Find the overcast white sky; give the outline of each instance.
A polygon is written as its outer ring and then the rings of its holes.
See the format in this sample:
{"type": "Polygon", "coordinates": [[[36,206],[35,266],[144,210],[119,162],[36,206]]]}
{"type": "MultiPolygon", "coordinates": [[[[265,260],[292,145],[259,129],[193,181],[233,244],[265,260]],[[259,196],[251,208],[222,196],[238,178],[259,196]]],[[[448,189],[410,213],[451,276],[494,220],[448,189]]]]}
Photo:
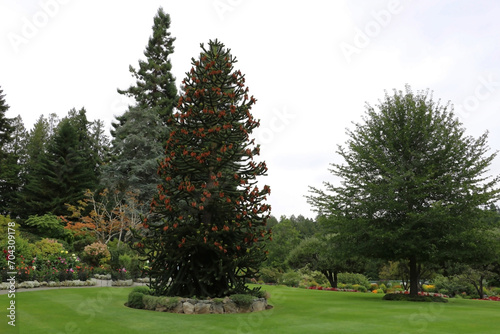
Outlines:
{"type": "MultiPolygon", "coordinates": [[[[136,68],[152,30],[153,18],[160,5],[172,16],[171,34],[177,38],[172,63],[178,86],[190,68],[190,58],[199,56],[199,44],[218,37],[240,61],[236,67],[245,74],[250,91],[258,101],[252,112],[261,120],[261,127],[254,135],[261,145],[261,156],[268,164],[270,174],[261,181],[270,185],[272,192],[269,202],[274,216],[298,214],[313,218],[314,214],[304,198],[310,186],[321,187],[321,182],[333,179],[327,170],[332,162],[342,162],[335,153],[337,145],[346,142],[345,129],[360,121],[366,101],[373,105],[384,96],[384,90],[403,89],[406,82],[415,90],[432,89],[435,97],[455,104],[455,111],[470,135],[477,136],[489,129],[489,145],[493,151],[500,149],[499,115],[500,107],[500,2],[489,0],[393,0],[298,1],[288,0],[158,0],[136,1],[56,0],[0,0],[0,85],[10,106],[8,117],[21,115],[28,130],[39,116],[55,112],[63,118],[71,108],[85,107],[90,120],[101,118],[109,128],[114,116],[122,114],[129,102],[116,92],[117,88],[126,88],[134,81],[128,70],[129,64],[136,68]]],[[[500,174],[500,156],[492,167],[491,174],[500,174]]]]}

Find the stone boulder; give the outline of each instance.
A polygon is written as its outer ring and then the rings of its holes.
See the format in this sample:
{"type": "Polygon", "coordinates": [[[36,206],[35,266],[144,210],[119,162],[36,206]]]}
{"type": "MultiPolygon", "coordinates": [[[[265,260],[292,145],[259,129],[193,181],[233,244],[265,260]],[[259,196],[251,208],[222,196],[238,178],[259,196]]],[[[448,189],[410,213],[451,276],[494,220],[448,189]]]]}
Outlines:
{"type": "Polygon", "coordinates": [[[188,303],[187,301],[182,304],[183,308],[183,313],[186,314],[194,314],[194,312],[195,306],[189,302],[188,303]]]}
{"type": "Polygon", "coordinates": [[[197,314],[206,314],[210,313],[211,305],[209,302],[203,301],[199,301],[201,302],[196,303],[194,309],[194,313],[197,314]]]}

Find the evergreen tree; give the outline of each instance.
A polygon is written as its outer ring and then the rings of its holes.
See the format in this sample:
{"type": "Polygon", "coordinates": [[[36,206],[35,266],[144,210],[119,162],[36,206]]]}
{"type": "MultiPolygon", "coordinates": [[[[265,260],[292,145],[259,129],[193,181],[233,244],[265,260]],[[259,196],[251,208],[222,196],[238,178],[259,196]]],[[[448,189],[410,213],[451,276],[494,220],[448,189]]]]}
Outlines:
{"type": "MultiPolygon", "coordinates": [[[[119,93],[135,98],[138,107],[145,110],[154,108],[165,122],[170,116],[177,101],[177,89],[175,85],[175,79],[171,72],[171,65],[169,57],[174,51],[173,43],[175,40],[169,31],[171,22],[170,15],[166,13],[161,7],[154,18],[153,33],[144,52],[147,61],[139,60],[139,69],[137,70],[130,65],[129,70],[137,80],[135,86],[131,86],[126,90],[117,89],[119,93]]],[[[117,117],[119,124],[123,124],[123,120],[117,117]]]]}
{"type": "Polygon", "coordinates": [[[446,259],[458,261],[466,243],[488,227],[482,218],[487,211],[481,209],[493,203],[498,199],[498,177],[491,178],[485,174],[496,154],[487,155],[487,133],[476,139],[464,135],[465,131],[448,106],[439,105],[426,93],[413,93],[408,85],[405,92],[399,91],[381,101],[377,110],[369,105],[363,124],[357,124],[354,130],[348,132],[347,148],[340,147],[338,152],[345,160],[345,164],[332,164],[331,172],[342,179],[340,187],[325,182],[327,191],[313,188],[309,201],[321,214],[331,218],[338,236],[338,242],[355,254],[366,255],[394,261],[408,261],[410,269],[410,294],[417,295],[421,264],[440,263],[446,259]]]}
{"type": "Polygon", "coordinates": [[[262,241],[268,237],[266,223],[271,207],[264,202],[271,188],[264,186],[262,190],[257,187],[257,176],[264,175],[267,169],[264,162],[254,163],[254,157],[259,154],[260,149],[249,136],[260,123],[249,113],[256,100],[248,95],[241,72],[234,70],[235,59],[221,42],[211,40],[206,49],[202,43],[202,52],[198,60],[192,59],[193,67],[183,82],[183,92],[178,105],[179,112],[170,119],[171,132],[166,144],[165,156],[158,169],[162,182],[158,187],[158,192],[151,205],[152,217],[144,222],[142,230],[136,231],[137,242],[133,245],[151,262],[150,276],[156,280],[150,283],[156,295],[201,296],[223,296],[231,293],[248,291],[244,281],[255,274],[265,257],[262,241]]]}
{"type": "MultiPolygon", "coordinates": [[[[51,137],[51,128],[49,120],[41,116],[34,125],[32,130],[28,134],[25,148],[26,154],[26,160],[24,164],[21,178],[24,185],[20,193],[20,204],[24,207],[18,213],[21,218],[25,219],[32,215],[44,215],[43,204],[43,198],[38,197],[41,193],[44,197],[44,192],[41,182],[44,176],[42,164],[43,157],[46,153],[48,143],[51,137]]],[[[50,118],[55,122],[55,117],[50,118]]]]}
{"type": "Polygon", "coordinates": [[[42,193],[41,182],[43,176],[42,167],[42,161],[47,149],[48,142],[49,142],[54,130],[53,128],[59,121],[55,114],[50,114],[50,120],[41,115],[27,135],[25,149],[25,160],[22,168],[21,177],[23,186],[19,194],[19,202],[23,209],[18,212],[19,217],[25,219],[32,215],[38,214],[42,215],[46,213],[41,209],[42,203],[36,194],[42,193]]]}
{"type": "Polygon", "coordinates": [[[5,99],[5,95],[3,95],[3,91],[0,86],[0,149],[3,151],[4,146],[12,140],[11,135],[13,128],[11,122],[13,120],[6,117],[6,113],[10,107],[6,103],[5,99]]]}
{"type": "Polygon", "coordinates": [[[112,123],[113,128],[110,134],[113,136],[111,153],[112,161],[105,169],[105,174],[102,178],[108,188],[117,190],[123,193],[132,192],[138,194],[139,202],[150,203],[155,193],[159,181],[157,173],[157,161],[162,158],[165,140],[168,133],[167,122],[178,99],[175,79],[171,73],[171,65],[169,57],[174,51],[173,43],[176,39],[170,36],[170,16],[160,8],[154,19],[153,31],[145,51],[146,61],[139,60],[139,69],[137,70],[130,66],[130,71],[137,80],[136,85],[124,90],[117,89],[119,93],[135,98],[137,104],[131,107],[122,115],[116,117],[116,122],[112,123]]]}
{"type": "Polygon", "coordinates": [[[49,212],[58,215],[63,215],[67,213],[65,204],[69,203],[72,204],[83,198],[85,191],[96,187],[96,180],[92,164],[89,163],[89,157],[86,152],[81,150],[78,131],[72,125],[70,119],[66,118],[61,121],[55,135],[48,147],[47,152],[42,161],[43,170],[44,174],[42,180],[43,192],[46,193],[45,202],[45,213],[49,212]]]}
{"type": "Polygon", "coordinates": [[[23,168],[26,163],[26,155],[27,133],[20,115],[12,120],[13,131],[12,134],[12,140],[6,147],[8,155],[5,161],[5,169],[2,164],[2,174],[5,181],[4,188],[0,191],[5,206],[12,217],[18,216],[23,207],[19,194],[22,189],[24,182],[23,168]]]}
{"type": "Polygon", "coordinates": [[[0,214],[6,214],[10,211],[12,192],[12,185],[13,177],[15,177],[16,172],[13,168],[17,167],[16,166],[15,156],[9,151],[7,146],[14,140],[12,133],[14,132],[14,128],[12,124],[12,119],[6,117],[6,113],[9,108],[5,101],[2,89],[0,87],[0,214]]]}
{"type": "Polygon", "coordinates": [[[158,162],[164,154],[162,145],[158,138],[164,134],[164,128],[163,123],[155,109],[143,109],[131,107],[123,116],[124,121],[122,125],[115,128],[112,143],[111,155],[114,157],[110,164],[104,167],[101,183],[107,188],[117,190],[123,194],[130,191],[137,194],[139,202],[148,203],[146,207],[149,211],[149,204],[156,193],[157,185],[161,182],[157,173],[158,162]]]}
{"type": "MultiPolygon", "coordinates": [[[[49,213],[60,215],[67,215],[66,203],[72,204],[83,198],[84,192],[88,189],[93,189],[98,185],[94,167],[95,163],[89,150],[85,148],[88,143],[88,134],[84,133],[86,126],[80,127],[86,123],[86,118],[80,114],[80,120],[70,117],[65,118],[58,124],[54,134],[50,136],[50,122],[42,117],[36,124],[30,135],[27,147],[29,159],[26,166],[27,180],[21,196],[25,209],[22,214],[23,217],[34,215],[42,215],[49,213]]],[[[68,116],[76,116],[70,112],[68,116]]]]}
{"type": "Polygon", "coordinates": [[[86,159],[83,163],[85,164],[84,168],[92,170],[92,175],[89,174],[92,183],[97,183],[101,165],[103,162],[102,158],[107,150],[105,136],[102,127],[102,121],[89,122],[87,118],[85,107],[79,110],[73,109],[68,112],[68,119],[71,125],[76,131],[77,135],[78,145],[76,148],[86,159]],[[97,131],[97,133],[93,133],[92,131],[97,131]]]}

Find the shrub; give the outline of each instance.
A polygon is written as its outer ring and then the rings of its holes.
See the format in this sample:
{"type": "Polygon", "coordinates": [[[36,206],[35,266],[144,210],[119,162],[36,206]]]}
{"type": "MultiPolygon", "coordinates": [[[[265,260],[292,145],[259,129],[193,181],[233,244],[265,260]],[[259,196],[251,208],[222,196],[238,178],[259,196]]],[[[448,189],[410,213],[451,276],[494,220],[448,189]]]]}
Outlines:
{"type": "Polygon", "coordinates": [[[281,279],[281,283],[287,286],[296,287],[298,286],[300,282],[302,277],[301,276],[298,272],[293,271],[289,271],[284,274],[283,275],[281,279]]]}
{"type": "Polygon", "coordinates": [[[387,292],[387,288],[385,284],[383,284],[383,283],[379,285],[379,289],[383,291],[384,293],[387,292]]]}
{"type": "Polygon", "coordinates": [[[361,274],[351,273],[339,273],[338,276],[338,281],[345,284],[352,284],[350,285],[358,284],[366,287],[367,289],[370,288],[370,284],[368,280],[365,276],[361,274]]]}
{"type": "Polygon", "coordinates": [[[461,295],[465,292],[465,295],[473,295],[477,294],[477,292],[472,284],[466,282],[458,277],[445,277],[441,275],[437,275],[433,280],[434,285],[439,293],[446,294],[450,296],[454,296],[461,295]]]}
{"type": "Polygon", "coordinates": [[[357,284],[356,284],[352,286],[353,288],[354,289],[360,292],[367,292],[367,288],[364,286],[357,284]]]}
{"type": "Polygon", "coordinates": [[[36,216],[30,216],[24,223],[24,225],[31,227],[37,230],[36,234],[46,237],[64,239],[68,239],[71,235],[69,231],[65,229],[61,221],[56,215],[50,214],[46,214],[42,216],[34,215],[36,216]]]}
{"type": "Polygon", "coordinates": [[[33,256],[36,257],[47,257],[47,256],[59,254],[63,249],[63,245],[56,241],[56,240],[46,238],[39,241],[35,242],[33,252],[33,256]]]}
{"type": "Polygon", "coordinates": [[[167,310],[171,310],[172,309],[179,304],[179,298],[175,297],[158,297],[157,304],[157,306],[162,306],[166,308],[167,310]]]}
{"type": "Polygon", "coordinates": [[[322,273],[318,271],[313,271],[311,274],[312,279],[318,283],[320,285],[328,285],[329,287],[329,282],[325,275],[322,273]]]}
{"type": "Polygon", "coordinates": [[[107,245],[100,242],[96,242],[89,245],[84,248],[84,259],[92,265],[97,267],[97,266],[105,264],[109,262],[111,258],[110,252],[109,251],[107,245]]]}
{"type": "MultiPolygon", "coordinates": [[[[152,295],[151,294],[151,290],[149,287],[145,286],[138,286],[133,289],[130,293],[128,297],[128,299],[127,306],[133,308],[141,309],[145,308],[145,304],[143,298],[143,297],[152,295]]],[[[151,307],[152,303],[153,303],[152,299],[148,298],[144,298],[149,302],[148,307],[151,307]]]]}
{"type": "Polygon", "coordinates": [[[142,298],[144,306],[144,309],[151,310],[155,310],[158,304],[159,297],[157,297],[149,295],[143,295],[142,298]]]}
{"type": "Polygon", "coordinates": [[[435,285],[429,284],[424,284],[422,285],[423,291],[428,292],[435,292],[436,290],[436,289],[435,285]]]}
{"type": "Polygon", "coordinates": [[[128,307],[139,309],[143,309],[145,306],[143,301],[143,297],[146,296],[142,293],[133,291],[129,294],[128,299],[128,304],[127,302],[128,307]]]}
{"type": "Polygon", "coordinates": [[[133,287],[135,288],[131,291],[133,292],[137,292],[146,295],[150,295],[151,293],[151,289],[147,286],[136,286],[138,287],[133,287]]]}
{"type": "Polygon", "coordinates": [[[127,269],[123,267],[124,268],[119,268],[114,270],[111,272],[111,276],[112,280],[127,280],[131,278],[131,276],[127,269]]]}
{"type": "Polygon", "coordinates": [[[266,283],[277,283],[281,280],[282,273],[280,273],[278,269],[274,268],[262,268],[260,271],[260,279],[261,279],[266,283]]]}
{"type": "Polygon", "coordinates": [[[249,306],[253,303],[254,297],[250,295],[240,294],[233,294],[235,295],[231,295],[230,298],[236,305],[243,307],[247,307],[249,306]]]}
{"type": "Polygon", "coordinates": [[[445,298],[436,296],[412,296],[405,294],[387,294],[381,299],[385,300],[398,301],[405,301],[426,302],[441,302],[446,303],[449,301],[445,298]]]}
{"type": "Polygon", "coordinates": [[[268,294],[265,290],[261,290],[260,286],[259,288],[255,288],[251,290],[250,290],[249,294],[257,298],[264,298],[269,299],[266,297],[268,294]]]}
{"type": "Polygon", "coordinates": [[[85,265],[83,266],[77,266],[77,275],[78,279],[82,281],[86,281],[92,277],[92,269],[89,267],[85,265]]]}

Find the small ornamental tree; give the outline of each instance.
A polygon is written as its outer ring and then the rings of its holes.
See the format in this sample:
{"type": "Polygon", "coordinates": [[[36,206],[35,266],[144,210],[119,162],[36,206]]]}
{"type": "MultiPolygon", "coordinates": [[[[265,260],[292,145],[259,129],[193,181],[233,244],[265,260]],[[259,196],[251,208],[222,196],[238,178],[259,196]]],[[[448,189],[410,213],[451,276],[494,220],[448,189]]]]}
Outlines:
{"type": "Polygon", "coordinates": [[[259,149],[250,138],[251,131],[260,124],[249,111],[257,100],[248,95],[243,74],[233,68],[236,60],[218,40],[208,42],[208,47],[201,45],[202,51],[198,60],[192,59],[192,68],[183,82],[183,91],[177,106],[178,110],[169,121],[172,130],[166,143],[165,158],[160,163],[158,172],[162,180],[151,206],[151,217],[136,234],[139,239],[134,246],[151,262],[150,277],[156,279],[150,283],[155,295],[165,295],[219,297],[234,293],[249,292],[244,281],[256,273],[261,262],[265,259],[264,240],[271,237],[266,228],[266,222],[270,214],[270,206],[264,203],[270,191],[269,185],[258,189],[256,177],[266,174],[267,168],[264,162],[254,163],[254,156],[259,155],[259,149]]]}

